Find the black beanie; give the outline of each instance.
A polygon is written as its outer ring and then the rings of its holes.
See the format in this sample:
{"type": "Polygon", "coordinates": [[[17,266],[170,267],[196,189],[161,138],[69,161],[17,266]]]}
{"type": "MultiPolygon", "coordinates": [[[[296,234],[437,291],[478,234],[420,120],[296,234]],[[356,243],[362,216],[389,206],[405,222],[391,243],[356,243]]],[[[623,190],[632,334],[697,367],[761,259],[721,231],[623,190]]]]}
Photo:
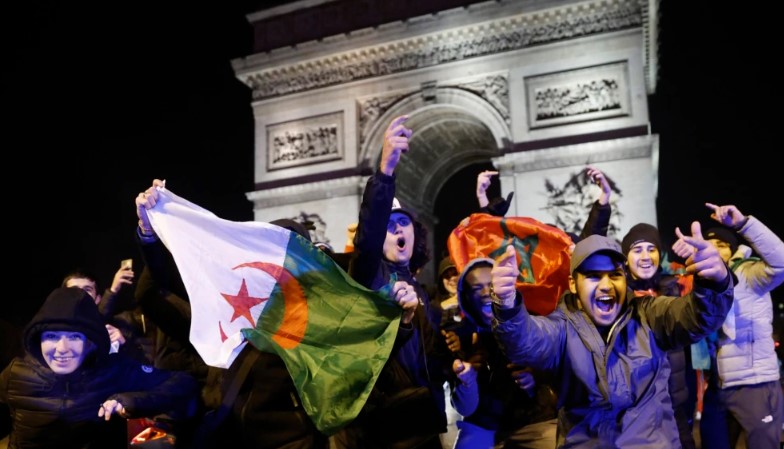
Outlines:
{"type": "Polygon", "coordinates": [[[309,241],[312,241],[310,233],[305,225],[299,222],[292,219],[277,219],[270,222],[270,224],[276,225],[284,228],[290,231],[298,234],[303,237],[309,241]]]}
{"type": "Polygon", "coordinates": [[[625,257],[634,245],[640,242],[647,242],[651,243],[661,252],[661,244],[659,232],[657,228],[647,223],[638,223],[629,230],[622,240],[622,251],[625,257]]]}
{"type": "Polygon", "coordinates": [[[737,250],[739,245],[737,237],[735,233],[731,230],[727,228],[723,227],[714,227],[709,229],[708,229],[704,236],[704,240],[709,240],[716,239],[729,244],[731,251],[731,255],[734,255],[737,250]]]}

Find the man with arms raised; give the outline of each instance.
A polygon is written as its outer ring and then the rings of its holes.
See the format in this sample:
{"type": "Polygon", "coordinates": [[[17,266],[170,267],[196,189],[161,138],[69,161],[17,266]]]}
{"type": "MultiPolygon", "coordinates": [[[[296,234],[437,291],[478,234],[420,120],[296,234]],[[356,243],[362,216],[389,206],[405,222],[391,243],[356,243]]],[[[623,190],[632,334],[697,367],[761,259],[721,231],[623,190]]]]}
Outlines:
{"type": "Polygon", "coordinates": [[[529,316],[514,285],[519,270],[511,247],[496,263],[492,272],[494,333],[512,363],[554,372],[559,383],[558,447],[583,448],[622,448],[681,447],[668,389],[670,365],[665,351],[694,342],[719,328],[732,304],[733,284],[727,267],[713,246],[702,238],[699,222],[692,223],[692,236],[686,236],[676,229],[676,235],[696,249],[686,264],[688,272],[696,274],[693,291],[682,298],[644,296],[632,301],[624,269],[625,258],[616,240],[594,234],[575,245],[570,264],[569,290],[562,297],[556,310],[546,317],[529,316]]]}

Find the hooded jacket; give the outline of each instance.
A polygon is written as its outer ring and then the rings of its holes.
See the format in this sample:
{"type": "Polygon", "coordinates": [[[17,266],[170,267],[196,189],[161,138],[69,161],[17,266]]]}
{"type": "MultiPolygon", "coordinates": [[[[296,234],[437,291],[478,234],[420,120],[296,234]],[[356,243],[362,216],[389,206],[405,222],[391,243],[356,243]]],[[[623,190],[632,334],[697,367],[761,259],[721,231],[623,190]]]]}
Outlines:
{"type": "Polygon", "coordinates": [[[729,275],[725,281],[718,283],[696,279],[692,292],[681,298],[648,296],[631,299],[631,291],[627,291],[627,301],[605,341],[587,315],[578,308],[579,297],[570,292],[564,293],[556,310],[546,317],[530,316],[519,301],[511,310],[494,310],[494,332],[511,362],[554,372],[559,381],[559,447],[580,448],[681,448],[668,389],[670,366],[666,351],[699,340],[720,327],[732,303],[732,279],[729,275]]]}
{"type": "Polygon", "coordinates": [[[552,386],[553,379],[546,373],[539,371],[533,372],[536,384],[533,394],[524,391],[516,383],[508,366],[509,360],[501,351],[492,333],[491,327],[482,317],[481,304],[471,298],[469,289],[465,284],[465,275],[478,265],[493,267],[493,260],[488,258],[478,258],[470,261],[463,270],[458,282],[458,301],[470,326],[477,330],[477,342],[470,350],[469,360],[477,371],[477,383],[479,391],[479,401],[475,411],[462,419],[486,429],[498,431],[499,438],[503,439],[506,432],[510,433],[527,425],[557,418],[557,398],[552,386]]]}
{"type": "Polygon", "coordinates": [[[52,292],[24,331],[25,357],[15,359],[0,375],[0,401],[8,404],[11,411],[13,426],[8,449],[23,448],[126,448],[125,419],[117,417],[108,422],[98,416],[98,408],[106,401],[112,399],[122,403],[128,417],[144,417],[165,413],[184,418],[193,412],[197,390],[195,380],[186,374],[156,370],[121,354],[109,354],[110,343],[103,319],[91,297],[80,288],[58,288],[52,292]],[[45,362],[41,352],[41,334],[45,331],[74,331],[82,333],[93,346],[85,344],[85,351],[89,351],[82,363],[72,374],[56,375],[45,362]]]}
{"type": "Polygon", "coordinates": [[[777,356],[772,335],[773,308],[770,291],[784,282],[784,242],[767,227],[753,216],[748,216],[747,222],[738,232],[751,246],[760,255],[760,259],[748,259],[748,248],[743,252],[739,250],[729,262],[738,281],[734,290],[735,301],[719,333],[717,359],[720,387],[725,388],[743,385],[752,385],[779,380],[780,375],[777,356]]]}

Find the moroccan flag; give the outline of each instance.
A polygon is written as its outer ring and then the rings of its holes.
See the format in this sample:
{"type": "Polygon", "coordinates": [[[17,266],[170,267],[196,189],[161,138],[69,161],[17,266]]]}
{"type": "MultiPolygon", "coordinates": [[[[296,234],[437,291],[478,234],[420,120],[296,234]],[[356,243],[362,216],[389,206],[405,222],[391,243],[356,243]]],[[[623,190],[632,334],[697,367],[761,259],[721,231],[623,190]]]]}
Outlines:
{"type": "Polygon", "coordinates": [[[509,244],[515,247],[520,274],[515,287],[522,293],[526,309],[535,314],[546,315],[554,310],[561,295],[568,286],[571,238],[563,231],[529,217],[500,217],[482,213],[471,215],[462,221],[451,233],[448,240],[448,247],[450,255],[460,273],[470,260],[480,257],[498,258],[509,244]]]}
{"type": "Polygon", "coordinates": [[[260,350],[278,354],[284,361],[297,389],[304,408],[319,430],[328,435],[334,433],[358,415],[390,354],[398,328],[401,309],[388,295],[391,284],[376,292],[359,285],[337,266],[328,255],[297,234],[278,226],[260,222],[234,222],[222,219],[165,189],[159,189],[160,198],[156,206],[148,211],[152,226],[174,258],[190,299],[192,311],[190,340],[207,364],[227,368],[248,341],[260,350]]]}

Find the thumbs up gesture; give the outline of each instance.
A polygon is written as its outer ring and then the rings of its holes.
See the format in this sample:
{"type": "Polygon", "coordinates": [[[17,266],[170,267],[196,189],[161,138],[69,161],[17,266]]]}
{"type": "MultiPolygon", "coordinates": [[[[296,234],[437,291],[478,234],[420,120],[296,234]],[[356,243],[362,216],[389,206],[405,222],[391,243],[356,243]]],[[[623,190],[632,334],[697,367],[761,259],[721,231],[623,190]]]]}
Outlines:
{"type": "Polygon", "coordinates": [[[492,280],[490,288],[490,294],[493,301],[497,306],[506,309],[513,307],[516,295],[515,283],[519,273],[519,269],[516,258],[516,253],[513,246],[509,245],[501,256],[495,261],[494,266],[491,272],[492,280]]]}
{"type": "Polygon", "coordinates": [[[678,227],[675,231],[678,240],[672,247],[681,249],[678,255],[688,255],[685,264],[687,273],[696,275],[705,279],[720,282],[724,280],[728,274],[728,270],[717,249],[714,245],[704,239],[701,230],[700,222],[694,221],[691,226],[691,236],[683,234],[678,227]]]}

